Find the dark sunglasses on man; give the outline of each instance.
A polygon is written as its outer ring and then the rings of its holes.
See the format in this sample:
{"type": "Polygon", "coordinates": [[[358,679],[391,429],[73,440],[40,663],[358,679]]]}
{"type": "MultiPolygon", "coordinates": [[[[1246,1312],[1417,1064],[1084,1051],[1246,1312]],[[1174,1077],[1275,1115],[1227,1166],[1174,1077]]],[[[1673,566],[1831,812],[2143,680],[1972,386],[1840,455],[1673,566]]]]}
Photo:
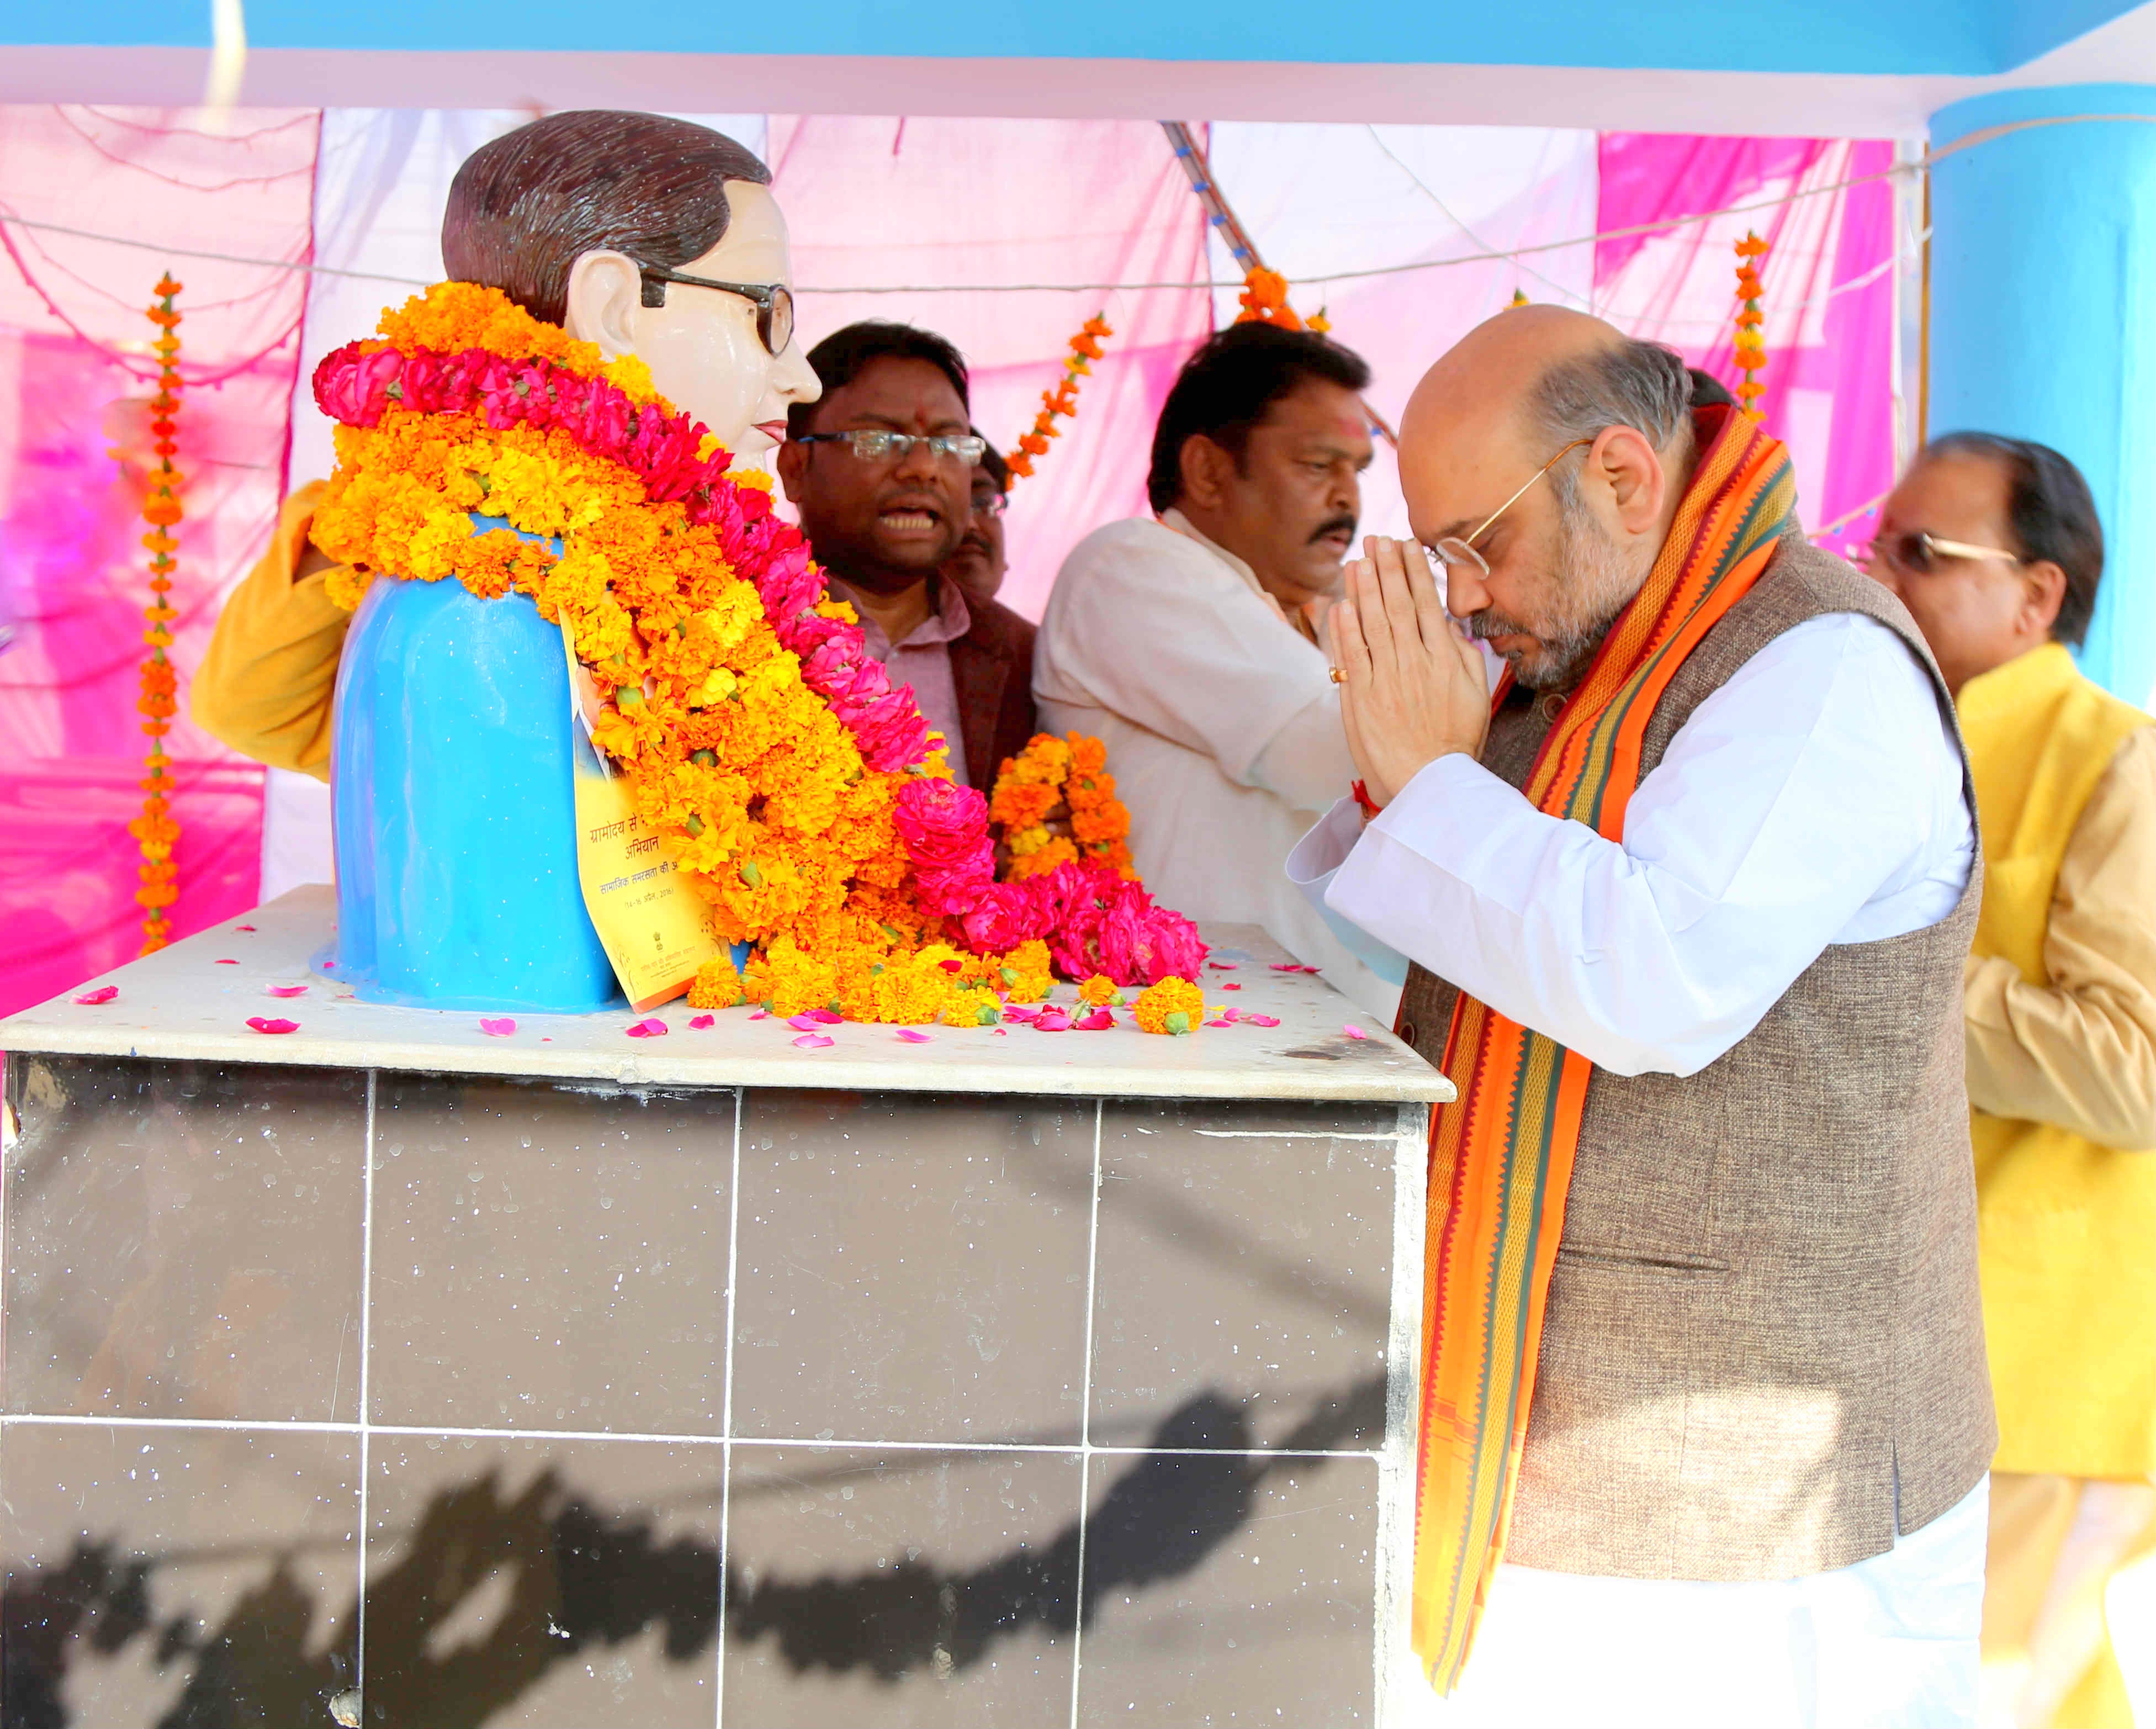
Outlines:
{"type": "Polygon", "coordinates": [[[732,294],[750,301],[757,306],[757,332],[762,345],[774,357],[783,353],[793,338],[794,306],[790,290],[782,284],[757,285],[737,283],[700,277],[639,260],[634,260],[644,281],[680,284],[732,294]]]}
{"type": "Polygon", "coordinates": [[[1909,531],[1878,538],[1870,543],[1866,562],[1882,563],[1902,574],[1922,577],[1933,574],[1942,560],[2003,558],[2015,563],[2025,562],[2018,553],[1942,538],[1924,531],[1909,531]]]}

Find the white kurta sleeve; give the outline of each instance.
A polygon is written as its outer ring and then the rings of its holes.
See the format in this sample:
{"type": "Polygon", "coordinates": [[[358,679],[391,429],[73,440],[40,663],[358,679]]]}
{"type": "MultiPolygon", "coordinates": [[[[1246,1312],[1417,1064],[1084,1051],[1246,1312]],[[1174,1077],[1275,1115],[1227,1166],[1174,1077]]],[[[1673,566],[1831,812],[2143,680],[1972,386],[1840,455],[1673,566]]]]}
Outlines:
{"type": "MultiPolygon", "coordinates": [[[[1330,909],[1507,1015],[1618,1073],[1695,1073],[1742,1038],[1830,943],[1885,937],[1937,922],[1958,898],[1974,850],[1959,760],[1929,677],[1896,635],[1861,615],[1832,615],[1808,621],[1771,643],[1697,708],[1630,799],[1622,845],[1536,810],[1522,795],[1463,755],[1430,763],[1355,841],[1325,891],[1330,909]]],[[[1296,854],[1306,875],[1325,863],[1316,831],[1296,854]]]]}

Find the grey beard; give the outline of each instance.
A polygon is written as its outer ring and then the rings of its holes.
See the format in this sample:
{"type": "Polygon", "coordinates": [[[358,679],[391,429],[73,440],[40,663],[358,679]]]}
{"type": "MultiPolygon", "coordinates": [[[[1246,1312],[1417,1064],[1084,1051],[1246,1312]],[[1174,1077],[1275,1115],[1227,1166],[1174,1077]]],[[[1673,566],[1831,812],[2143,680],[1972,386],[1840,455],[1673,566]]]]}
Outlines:
{"type": "Polygon", "coordinates": [[[1517,682],[1531,690],[1563,692],[1572,689],[1584,675],[1614,622],[1637,589],[1617,552],[1584,506],[1562,500],[1555,572],[1551,584],[1554,615],[1537,630],[1485,609],[1466,620],[1471,634],[1479,638],[1524,635],[1534,637],[1537,648],[1507,656],[1517,682]]]}

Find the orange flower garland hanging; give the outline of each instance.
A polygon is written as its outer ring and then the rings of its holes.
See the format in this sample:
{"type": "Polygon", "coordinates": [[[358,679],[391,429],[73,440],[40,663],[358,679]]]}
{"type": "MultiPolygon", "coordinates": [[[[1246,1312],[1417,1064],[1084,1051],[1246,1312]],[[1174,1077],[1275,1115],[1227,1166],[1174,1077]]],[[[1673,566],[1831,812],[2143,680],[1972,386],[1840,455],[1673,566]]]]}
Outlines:
{"type": "Polygon", "coordinates": [[[1043,405],[1031,430],[1022,435],[1007,462],[1013,480],[1034,474],[1033,461],[1047,454],[1050,440],[1061,435],[1054,422],[1059,418],[1075,418],[1080,378],[1091,373],[1091,363],[1101,358],[1101,341],[1115,333],[1098,313],[1087,321],[1079,333],[1070,340],[1070,353],[1065,362],[1065,377],[1060,384],[1042,394],[1043,405]]]}
{"type": "Polygon", "coordinates": [[[1749,419],[1758,421],[1764,417],[1755,404],[1766,389],[1753,375],[1764,369],[1767,361],[1762,331],[1763,315],[1760,302],[1763,293],[1758,263],[1768,250],[1768,244],[1748,230],[1746,237],[1736,243],[1738,295],[1743,305],[1737,316],[1733,356],[1735,366],[1745,377],[1734,390],[1749,419]]]}
{"type": "Polygon", "coordinates": [[[138,710],[143,715],[142,729],[151,740],[145,765],[143,814],[128,825],[142,857],[136,899],[146,910],[141,953],[146,955],[167,945],[172,925],[166,911],[177,898],[173,852],[180,829],[170,810],[171,779],[163,741],[176,709],[176,674],[167,656],[175,610],[168,604],[177,543],[171,532],[182,519],[181,474],[174,466],[176,417],[182,384],[177,363],[180,343],[175,331],[182,319],[173,303],[183,286],[166,273],[158,281],[147,316],[161,331],[151,347],[160,358],[159,389],[151,405],[157,464],[141,512],[151,528],[141,542],[151,553],[151,605],[145,609],[146,655],[141,665],[138,710]]]}
{"type": "Polygon", "coordinates": [[[1195,928],[1111,872],[1089,862],[1054,884],[996,884],[985,799],[953,782],[910,692],[867,658],[852,607],[830,596],[799,533],[773,516],[767,491],[728,476],[717,440],[660,399],[641,361],[611,361],[478,285],[448,282],[383,315],[381,338],[347,344],[316,370],[316,400],[335,421],[338,462],[311,531],[316,544],[346,567],[329,584],[332,600],[357,608],[377,572],[414,581],[457,580],[485,599],[516,590],[567,628],[605,703],[592,738],[618,765],[665,856],[705,903],[714,935],[752,945],[740,968],[725,955],[706,965],[689,999],[698,1008],[759,1001],[778,1013],[974,1025],[997,1000],[1046,994],[1050,960],[1074,979],[1101,970],[1137,984],[1204,963],[1195,928]],[[475,515],[511,525],[476,533],[475,515]]]}
{"type": "Polygon", "coordinates": [[[1115,795],[1115,778],[1106,771],[1106,748],[1100,740],[1074,733],[1064,738],[1045,733],[1035,735],[1019,754],[1004,762],[989,801],[988,821],[999,830],[1001,877],[1009,882],[1048,875],[1062,863],[1087,861],[1109,867],[1127,880],[1136,878],[1127,841],[1132,822],[1127,810],[1115,795]]]}

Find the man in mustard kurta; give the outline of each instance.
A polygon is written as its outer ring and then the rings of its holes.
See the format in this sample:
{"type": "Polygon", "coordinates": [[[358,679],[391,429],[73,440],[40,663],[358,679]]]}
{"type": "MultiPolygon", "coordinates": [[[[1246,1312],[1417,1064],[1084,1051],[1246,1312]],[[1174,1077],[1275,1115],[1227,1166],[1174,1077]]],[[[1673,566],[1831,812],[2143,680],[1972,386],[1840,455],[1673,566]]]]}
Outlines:
{"type": "Polygon", "coordinates": [[[2087,632],[2102,569],[2102,536],[2086,481],[2061,455],[2024,441],[1961,433],[1930,444],[1885,504],[1870,569],[1912,613],[1953,690],[1974,780],[1986,874],[1979,932],[1965,970],[1964,1027],[1977,1179],[1984,1315],[2001,1440],[1994,1464],[1984,1633],[1986,1722],[2041,1729],[2156,1729],[2156,1702],[2134,1660],[2156,1655],[2156,728],[2148,716],[2082,677],[2067,650],[2087,632]]]}

